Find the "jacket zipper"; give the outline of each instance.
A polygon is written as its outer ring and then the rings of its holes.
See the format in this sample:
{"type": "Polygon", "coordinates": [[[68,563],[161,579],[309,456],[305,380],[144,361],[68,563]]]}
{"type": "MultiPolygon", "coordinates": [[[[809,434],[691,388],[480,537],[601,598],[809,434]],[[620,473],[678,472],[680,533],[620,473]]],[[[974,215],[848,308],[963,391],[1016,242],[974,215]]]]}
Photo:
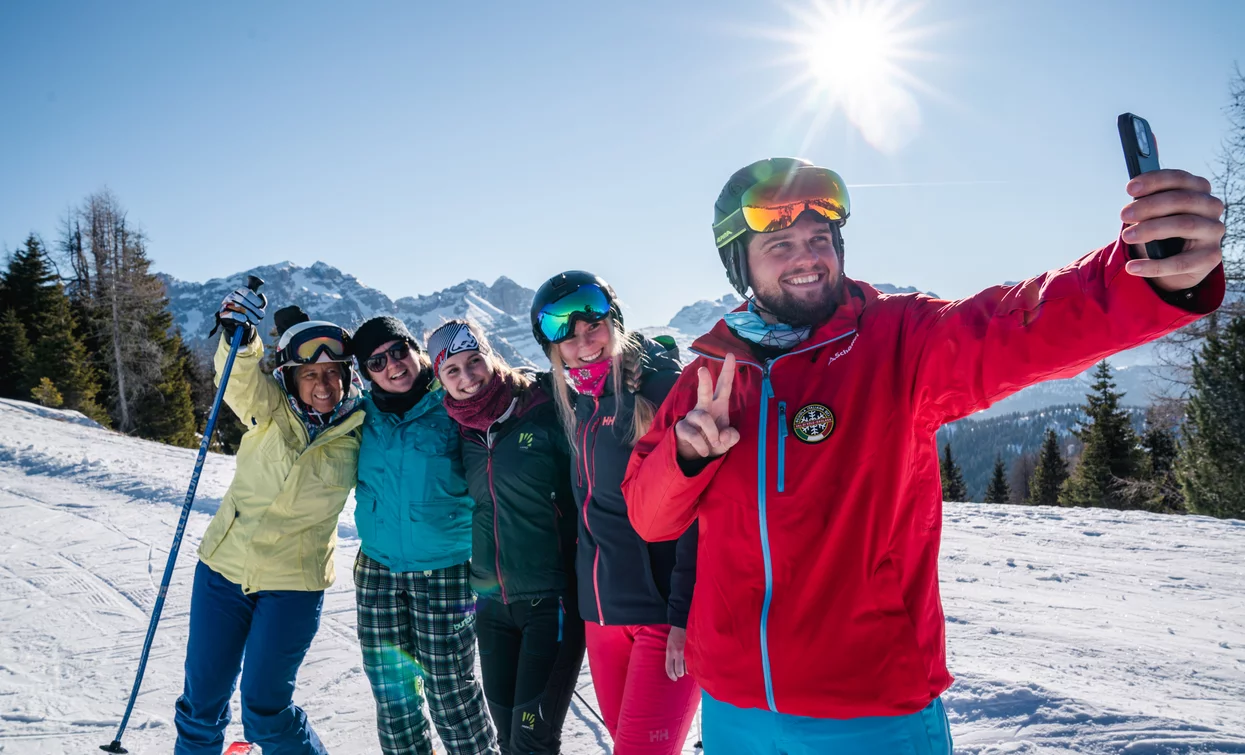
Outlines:
{"type": "Polygon", "coordinates": [[[786,402],[780,401],[778,404],[778,472],[777,489],[780,493],[785,492],[785,475],[786,447],[788,432],[786,402]]]}
{"type": "Polygon", "coordinates": [[[765,577],[765,590],[760,625],[760,638],[763,673],[767,703],[771,711],[778,713],[773,688],[771,665],[768,649],[768,617],[773,595],[773,579],[771,555],[767,522],[767,465],[768,407],[770,401],[774,396],[770,379],[770,371],[774,360],[767,360],[762,369],[761,403],[759,420],[760,436],[758,443],[758,506],[759,522],[765,577]]]}
{"type": "Polygon", "coordinates": [[[493,523],[495,546],[495,566],[503,603],[509,605],[500,562],[500,553],[501,549],[498,524],[498,505],[494,485],[493,458],[491,442],[487,447],[488,459],[488,466],[487,464],[490,494],[492,498],[494,519],[493,523]]]}
{"type": "Polygon", "coordinates": [[[593,412],[585,426],[582,434],[581,453],[583,460],[583,467],[587,480],[587,493],[585,497],[583,515],[585,526],[588,533],[594,539],[594,548],[593,571],[592,575],[594,595],[598,612],[598,621],[600,625],[605,626],[598,578],[600,554],[600,547],[595,542],[588,519],[588,510],[592,499],[593,481],[592,470],[589,466],[589,460],[595,452],[595,437],[592,450],[588,449],[588,434],[599,410],[599,398],[594,397],[594,405],[593,412]]]}
{"type": "MultiPolygon", "coordinates": [[[[768,620],[773,594],[773,573],[767,523],[767,473],[768,411],[769,403],[774,397],[770,376],[772,366],[780,359],[820,348],[855,333],[854,329],[833,339],[790,352],[766,361],[763,365],[744,360],[737,360],[737,364],[746,364],[761,369],[762,375],[761,398],[759,417],[760,436],[758,442],[758,513],[765,578],[765,591],[760,624],[760,639],[763,677],[767,703],[771,711],[777,713],[768,645],[768,620]]],[[[785,476],[783,468],[785,461],[785,402],[781,402],[779,408],[781,423],[779,451],[779,492],[785,487],[785,476]]],[[[702,353],[693,349],[693,353],[721,362],[722,358],[702,353]]]]}
{"type": "MultiPolygon", "coordinates": [[[[410,515],[410,502],[404,499],[400,494],[400,485],[394,489],[394,499],[399,502],[395,524],[399,534],[398,541],[398,550],[403,563],[409,563],[411,554],[406,553],[406,538],[401,535],[402,531],[412,526],[409,521],[410,515]]],[[[405,464],[407,453],[399,454],[399,467],[397,481],[405,479],[405,464]]],[[[395,434],[400,441],[406,441],[404,429],[400,423],[395,423],[395,434]]]]}
{"type": "MultiPolygon", "coordinates": [[[[834,342],[855,332],[851,332],[827,342],[790,352],[766,361],[762,370],[762,398],[760,412],[761,435],[758,448],[758,503],[766,583],[766,588],[762,611],[760,630],[763,671],[767,703],[771,711],[777,713],[768,645],[768,619],[773,596],[773,573],[767,523],[767,489],[766,478],[767,464],[766,453],[768,429],[768,406],[774,395],[770,375],[773,366],[779,359],[807,352],[834,342]]],[[[785,402],[780,402],[779,407],[781,424],[779,432],[779,469],[778,490],[782,492],[786,484],[784,475],[786,426],[785,413],[785,402]]]]}
{"type": "Polygon", "coordinates": [[[559,554],[563,554],[563,545],[561,539],[561,530],[560,525],[561,513],[558,507],[557,500],[557,493],[555,491],[551,493],[551,506],[553,509],[553,532],[555,533],[559,554]]]}

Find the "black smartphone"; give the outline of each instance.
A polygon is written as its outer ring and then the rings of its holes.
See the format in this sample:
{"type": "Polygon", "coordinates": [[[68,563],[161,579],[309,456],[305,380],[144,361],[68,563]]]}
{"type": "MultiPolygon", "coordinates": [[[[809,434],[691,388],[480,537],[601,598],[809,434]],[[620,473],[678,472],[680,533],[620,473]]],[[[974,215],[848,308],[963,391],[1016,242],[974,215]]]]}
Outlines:
{"type": "MultiPolygon", "coordinates": [[[[1130,113],[1125,113],[1118,116],[1117,125],[1125,157],[1130,180],[1143,173],[1158,170],[1160,166],[1156,141],[1148,123],[1144,118],[1130,113]]],[[[1171,238],[1147,242],[1145,246],[1148,257],[1152,259],[1162,259],[1179,253],[1184,249],[1185,240],[1181,238],[1171,238]]]]}

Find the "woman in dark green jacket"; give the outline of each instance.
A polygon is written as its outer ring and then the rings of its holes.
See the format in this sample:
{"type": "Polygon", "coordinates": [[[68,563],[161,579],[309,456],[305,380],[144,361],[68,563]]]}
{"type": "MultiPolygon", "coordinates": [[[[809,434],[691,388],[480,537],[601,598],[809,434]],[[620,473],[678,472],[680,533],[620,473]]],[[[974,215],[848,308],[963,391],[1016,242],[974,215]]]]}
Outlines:
{"type": "Polygon", "coordinates": [[[583,624],[575,601],[575,504],[571,487],[569,451],[545,378],[514,371],[494,352],[476,325],[456,319],[441,326],[428,340],[433,371],[444,387],[446,412],[461,426],[461,452],[468,488],[475,503],[472,525],[472,585],[478,594],[477,629],[484,689],[503,753],[558,753],[561,730],[580,670],[585,649],[583,624]]]}

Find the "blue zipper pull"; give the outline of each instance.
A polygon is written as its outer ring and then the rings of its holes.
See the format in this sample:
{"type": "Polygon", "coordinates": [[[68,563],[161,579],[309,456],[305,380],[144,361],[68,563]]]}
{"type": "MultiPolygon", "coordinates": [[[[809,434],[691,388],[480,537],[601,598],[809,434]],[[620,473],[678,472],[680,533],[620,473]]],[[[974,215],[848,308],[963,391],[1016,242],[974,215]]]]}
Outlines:
{"type": "Polygon", "coordinates": [[[786,402],[780,401],[778,405],[778,420],[779,424],[778,433],[778,477],[777,488],[778,492],[785,492],[785,451],[788,432],[786,406],[786,402]]]}

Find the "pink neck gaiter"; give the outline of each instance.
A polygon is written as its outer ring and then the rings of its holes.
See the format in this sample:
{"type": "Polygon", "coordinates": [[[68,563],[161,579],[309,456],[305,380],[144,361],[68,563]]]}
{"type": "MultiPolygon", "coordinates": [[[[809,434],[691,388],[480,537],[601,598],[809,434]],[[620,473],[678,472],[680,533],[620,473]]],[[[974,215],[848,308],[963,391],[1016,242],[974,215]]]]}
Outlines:
{"type": "Polygon", "coordinates": [[[578,393],[598,397],[602,395],[606,381],[612,366],[612,359],[603,359],[599,361],[590,363],[582,367],[572,368],[568,367],[566,372],[568,380],[578,393]]]}

